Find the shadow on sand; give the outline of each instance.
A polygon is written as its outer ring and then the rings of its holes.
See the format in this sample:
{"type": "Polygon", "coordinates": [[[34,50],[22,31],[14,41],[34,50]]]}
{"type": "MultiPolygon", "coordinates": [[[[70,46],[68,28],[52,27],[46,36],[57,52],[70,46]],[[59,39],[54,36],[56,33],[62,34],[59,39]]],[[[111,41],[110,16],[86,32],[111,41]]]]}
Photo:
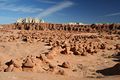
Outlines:
{"type": "Polygon", "coordinates": [[[112,67],[101,70],[98,70],[95,72],[103,74],[105,76],[120,75],[120,53],[119,51],[117,54],[113,55],[114,56],[112,57],[117,59],[112,61],[119,62],[119,63],[118,63],[112,67]]]}
{"type": "Polygon", "coordinates": [[[101,70],[98,70],[95,72],[100,73],[105,76],[120,75],[120,63],[116,64],[115,66],[101,70]]]}

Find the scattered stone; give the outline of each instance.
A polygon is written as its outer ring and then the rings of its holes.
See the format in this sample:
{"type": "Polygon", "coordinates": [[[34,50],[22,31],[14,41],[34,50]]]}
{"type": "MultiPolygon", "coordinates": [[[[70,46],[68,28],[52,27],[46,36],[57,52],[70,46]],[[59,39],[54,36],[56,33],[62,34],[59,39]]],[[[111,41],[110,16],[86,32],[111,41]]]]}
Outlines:
{"type": "Polygon", "coordinates": [[[61,67],[66,68],[70,68],[70,66],[69,62],[64,62],[64,64],[63,62],[61,66],[60,64],[61,67]]]}
{"type": "Polygon", "coordinates": [[[10,64],[6,70],[5,68],[5,72],[12,72],[14,68],[14,65],[12,63],[11,66],[10,64]]]}
{"type": "Polygon", "coordinates": [[[65,75],[65,71],[62,69],[58,70],[59,71],[55,74],[61,75],[65,75]]]}
{"type": "Polygon", "coordinates": [[[120,50],[120,44],[117,44],[115,45],[116,49],[120,50]]]}
{"type": "Polygon", "coordinates": [[[24,63],[23,62],[23,67],[32,68],[36,65],[34,63],[31,58],[32,57],[27,57],[24,63]]]}

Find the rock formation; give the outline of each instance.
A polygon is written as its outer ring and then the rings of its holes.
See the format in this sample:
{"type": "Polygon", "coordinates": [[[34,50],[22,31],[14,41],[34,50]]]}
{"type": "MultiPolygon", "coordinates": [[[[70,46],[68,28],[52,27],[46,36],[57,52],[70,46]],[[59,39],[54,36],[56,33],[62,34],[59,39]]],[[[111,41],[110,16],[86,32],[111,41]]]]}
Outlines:
{"type": "Polygon", "coordinates": [[[45,30],[50,30],[54,31],[57,30],[61,31],[59,30],[70,31],[84,32],[97,33],[95,32],[100,33],[101,33],[105,32],[111,34],[111,33],[116,34],[120,34],[120,24],[106,24],[98,25],[94,24],[88,25],[83,25],[75,24],[77,25],[62,24],[57,24],[47,23],[43,23],[41,20],[39,24],[39,20],[37,19],[34,20],[30,18],[31,19],[27,18],[25,20],[20,18],[21,19],[18,19],[17,23],[18,21],[18,23],[6,25],[3,25],[5,29],[18,30],[42,30],[47,31],[45,30]]]}
{"type": "Polygon", "coordinates": [[[40,18],[34,18],[28,17],[30,18],[20,18],[15,22],[18,23],[44,23],[44,21],[39,19],[40,18]]]}
{"type": "MultiPolygon", "coordinates": [[[[21,19],[18,20],[18,23],[10,24],[6,25],[2,25],[2,28],[0,28],[0,72],[27,72],[44,73],[48,73],[56,75],[66,76],[67,74],[68,78],[70,76],[78,77],[80,76],[90,78],[99,78],[103,77],[104,73],[103,75],[99,75],[101,72],[102,74],[101,69],[98,69],[100,65],[107,67],[110,63],[110,65],[114,64],[113,59],[111,59],[111,55],[114,54],[114,58],[115,58],[119,59],[115,61],[119,61],[120,57],[120,35],[119,37],[120,31],[120,24],[106,24],[98,25],[94,24],[90,25],[84,25],[74,24],[76,25],[68,24],[61,24],[43,23],[39,23],[39,21],[37,18],[35,21],[31,18],[27,18],[26,17],[25,22],[21,19]],[[97,70],[100,70],[100,73],[97,73],[97,70]]],[[[120,64],[117,64],[109,69],[117,71],[117,69],[119,69],[120,64]],[[111,69],[111,68],[115,68],[116,69],[111,69]]]]}

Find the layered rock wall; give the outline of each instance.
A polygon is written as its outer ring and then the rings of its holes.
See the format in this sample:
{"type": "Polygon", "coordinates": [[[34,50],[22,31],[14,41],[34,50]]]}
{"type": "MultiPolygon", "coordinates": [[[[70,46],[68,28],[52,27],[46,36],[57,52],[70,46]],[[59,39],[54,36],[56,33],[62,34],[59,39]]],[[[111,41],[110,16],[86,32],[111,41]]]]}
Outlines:
{"type": "Polygon", "coordinates": [[[59,24],[45,23],[17,23],[13,24],[3,25],[4,27],[4,29],[17,30],[57,30],[72,31],[87,32],[107,32],[112,33],[110,32],[115,33],[120,33],[120,24],[106,24],[98,25],[94,24],[88,25],[75,25],[63,24],[59,24]]]}

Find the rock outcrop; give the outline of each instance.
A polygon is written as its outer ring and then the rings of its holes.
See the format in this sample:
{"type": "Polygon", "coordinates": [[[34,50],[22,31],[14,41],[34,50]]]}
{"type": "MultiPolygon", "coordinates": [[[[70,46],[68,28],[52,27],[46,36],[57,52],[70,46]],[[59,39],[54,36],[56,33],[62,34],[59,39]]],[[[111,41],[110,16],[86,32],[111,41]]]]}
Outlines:
{"type": "Polygon", "coordinates": [[[69,31],[86,32],[90,32],[93,33],[97,32],[98,33],[105,32],[111,34],[112,33],[116,34],[120,34],[120,24],[106,24],[98,25],[94,24],[88,25],[83,25],[75,24],[77,25],[63,24],[59,24],[45,23],[38,23],[38,20],[36,20],[36,22],[31,23],[30,21],[30,24],[28,20],[27,22],[29,23],[23,23],[21,22],[25,22],[20,19],[18,21],[19,23],[4,25],[3,25],[5,29],[18,30],[45,30],[43,31],[50,30],[57,30],[62,31],[60,30],[69,31]]]}

